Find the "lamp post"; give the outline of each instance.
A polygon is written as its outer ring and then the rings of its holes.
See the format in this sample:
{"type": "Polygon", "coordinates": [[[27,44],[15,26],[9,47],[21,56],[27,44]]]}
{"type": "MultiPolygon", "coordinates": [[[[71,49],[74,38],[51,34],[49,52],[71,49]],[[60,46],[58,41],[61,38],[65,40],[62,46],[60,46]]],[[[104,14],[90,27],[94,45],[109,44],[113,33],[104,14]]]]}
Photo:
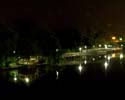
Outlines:
{"type": "Polygon", "coordinates": [[[87,46],[85,45],[84,47],[86,51],[87,54],[87,46]]]}
{"type": "Polygon", "coordinates": [[[79,48],[80,54],[82,49],[80,46],[79,48]]]}
{"type": "Polygon", "coordinates": [[[99,48],[103,47],[101,46],[103,45],[99,44],[99,48]]]}
{"type": "Polygon", "coordinates": [[[81,59],[82,53],[81,55],[82,49],[83,48],[79,47],[80,57],[80,61],[81,63],[81,59]]]}
{"type": "Polygon", "coordinates": [[[13,51],[14,60],[13,58],[15,64],[16,61],[16,54],[15,56],[16,52],[14,49],[13,51]]]}
{"type": "Polygon", "coordinates": [[[112,40],[116,40],[116,37],[114,36],[112,36],[112,40]]]}
{"type": "Polygon", "coordinates": [[[85,44],[84,48],[87,49],[87,46],[85,44]]]}
{"type": "Polygon", "coordinates": [[[56,64],[59,64],[59,49],[57,47],[56,52],[56,64]]]}
{"type": "Polygon", "coordinates": [[[124,39],[121,37],[118,39],[121,41],[124,39]]]}

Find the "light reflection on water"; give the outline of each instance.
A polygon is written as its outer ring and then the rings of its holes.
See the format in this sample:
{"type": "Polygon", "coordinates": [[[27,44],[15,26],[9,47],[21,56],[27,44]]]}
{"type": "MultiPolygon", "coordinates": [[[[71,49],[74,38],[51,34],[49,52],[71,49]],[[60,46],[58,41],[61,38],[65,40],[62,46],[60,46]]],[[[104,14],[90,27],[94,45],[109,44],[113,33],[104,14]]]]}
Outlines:
{"type": "MultiPolygon", "coordinates": [[[[115,76],[113,72],[114,71],[118,72],[117,71],[116,68],[120,70],[121,66],[120,68],[121,65],[123,69],[124,67],[124,54],[122,53],[116,53],[118,54],[112,53],[114,54],[100,55],[95,56],[95,55],[90,56],[86,56],[75,64],[73,65],[54,66],[38,66],[33,69],[29,69],[25,68],[23,69],[9,70],[3,71],[0,75],[2,74],[4,78],[8,80],[17,84],[22,82],[26,84],[32,84],[30,83],[34,82],[39,79],[43,80],[47,79],[52,80],[61,80],[62,76],[65,81],[66,76],[68,76],[70,80],[70,78],[75,78],[73,79],[80,77],[80,79],[84,80],[89,79],[97,79],[92,77],[95,75],[96,77],[100,77],[99,76],[102,78],[99,79],[103,79],[105,77],[102,77],[103,75],[108,78],[110,74],[111,79],[115,76]],[[103,73],[103,72],[105,68],[105,72],[109,72],[107,74],[103,73]],[[77,76],[78,70],[80,74],[80,75],[77,76]],[[68,74],[65,73],[68,71],[68,74]],[[109,67],[110,64],[110,69],[109,67]],[[77,65],[77,70],[76,68],[77,65]],[[26,69],[28,70],[23,70],[26,69]]],[[[123,78],[124,80],[125,78],[125,77],[123,78]]],[[[124,76],[124,73],[123,74],[124,76]]]]}
{"type": "Polygon", "coordinates": [[[78,67],[78,69],[80,72],[80,74],[83,68],[81,65],[81,63],[78,67]]]}
{"type": "Polygon", "coordinates": [[[107,61],[105,61],[104,65],[106,71],[108,67],[108,65],[109,65],[107,61]]]}
{"type": "Polygon", "coordinates": [[[84,64],[87,64],[87,60],[84,60],[84,64]]]}
{"type": "Polygon", "coordinates": [[[56,71],[56,79],[60,78],[59,77],[59,73],[60,72],[56,71]]]}
{"type": "Polygon", "coordinates": [[[108,54],[108,58],[107,58],[109,62],[111,58],[108,54]]]}

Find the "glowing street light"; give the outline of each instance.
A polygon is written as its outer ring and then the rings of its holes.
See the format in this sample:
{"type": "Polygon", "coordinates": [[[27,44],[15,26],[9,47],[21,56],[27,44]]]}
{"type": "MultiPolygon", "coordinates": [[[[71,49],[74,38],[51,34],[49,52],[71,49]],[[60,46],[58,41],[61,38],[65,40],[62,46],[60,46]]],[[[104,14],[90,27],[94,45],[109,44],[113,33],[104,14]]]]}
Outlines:
{"type": "Polygon", "coordinates": [[[58,79],[59,73],[60,72],[56,71],[56,79],[58,79]]]}
{"type": "Polygon", "coordinates": [[[56,73],[57,77],[59,73],[57,70],[56,73]]]}
{"type": "Polygon", "coordinates": [[[104,57],[105,58],[107,58],[106,54],[104,57]]]}
{"type": "Polygon", "coordinates": [[[111,46],[113,45],[108,45],[109,48],[113,47],[111,46]]]}
{"type": "Polygon", "coordinates": [[[121,47],[123,47],[123,44],[121,44],[121,47]]]}
{"type": "Polygon", "coordinates": [[[56,72],[57,78],[59,76],[59,72],[57,70],[56,72]]]}
{"type": "Polygon", "coordinates": [[[16,52],[14,49],[13,53],[15,54],[16,52]]]}
{"type": "Polygon", "coordinates": [[[121,41],[124,39],[121,37],[118,39],[121,41]]]}
{"type": "Polygon", "coordinates": [[[14,77],[14,81],[17,81],[17,77],[14,77]]]}
{"type": "Polygon", "coordinates": [[[100,43],[99,45],[100,49],[102,46],[100,43]]]}
{"type": "Polygon", "coordinates": [[[87,49],[87,46],[85,44],[84,48],[87,49]]]}
{"type": "Polygon", "coordinates": [[[95,58],[92,58],[93,61],[95,61],[95,58]]]}
{"type": "Polygon", "coordinates": [[[112,58],[115,58],[116,56],[116,54],[114,52],[112,55],[112,58]]]}
{"type": "Polygon", "coordinates": [[[120,59],[123,59],[123,54],[120,54],[120,59]]]}
{"type": "Polygon", "coordinates": [[[117,38],[114,36],[113,35],[112,40],[115,40],[117,38]]]}
{"type": "Polygon", "coordinates": [[[105,43],[105,46],[104,44],[106,50],[108,47],[105,43]]]}
{"type": "Polygon", "coordinates": [[[101,58],[101,56],[98,57],[101,58]]]}
{"type": "Polygon", "coordinates": [[[79,49],[80,53],[82,49],[80,46],[79,49]]]}
{"type": "Polygon", "coordinates": [[[26,77],[25,80],[26,83],[30,83],[28,82],[30,81],[28,77],[26,77]]]}
{"type": "Polygon", "coordinates": [[[60,51],[58,50],[60,49],[56,49],[56,52],[60,51]]]}
{"type": "Polygon", "coordinates": [[[95,48],[95,45],[93,45],[93,48],[95,48]]]}
{"type": "Polygon", "coordinates": [[[109,55],[107,59],[108,59],[108,62],[111,58],[109,55]]]}

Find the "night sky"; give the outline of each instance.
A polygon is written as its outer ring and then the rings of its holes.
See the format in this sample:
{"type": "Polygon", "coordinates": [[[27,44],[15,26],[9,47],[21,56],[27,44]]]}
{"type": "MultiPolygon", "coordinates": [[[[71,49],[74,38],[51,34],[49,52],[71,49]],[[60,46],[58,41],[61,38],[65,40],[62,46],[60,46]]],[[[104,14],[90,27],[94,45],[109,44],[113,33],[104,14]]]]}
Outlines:
{"type": "Polygon", "coordinates": [[[97,29],[102,29],[109,32],[125,32],[125,1],[123,0],[124,1],[116,0],[118,1],[112,0],[39,0],[38,2],[35,0],[34,1],[30,0],[4,0],[0,1],[0,21],[5,22],[9,25],[11,25],[15,19],[22,18],[30,19],[36,22],[36,24],[40,27],[51,30],[57,29],[61,29],[69,27],[73,27],[77,29],[82,32],[83,32],[84,28],[87,27],[91,27],[97,29]]]}

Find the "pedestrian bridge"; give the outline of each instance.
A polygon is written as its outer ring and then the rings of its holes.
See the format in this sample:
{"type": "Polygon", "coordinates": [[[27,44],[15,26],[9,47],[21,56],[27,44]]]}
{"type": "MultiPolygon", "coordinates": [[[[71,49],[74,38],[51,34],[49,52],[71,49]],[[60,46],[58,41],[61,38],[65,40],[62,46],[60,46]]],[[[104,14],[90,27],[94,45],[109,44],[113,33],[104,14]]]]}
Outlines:
{"type": "Polygon", "coordinates": [[[108,49],[102,48],[94,48],[96,49],[91,49],[83,50],[80,52],[73,52],[65,53],[61,56],[64,58],[69,57],[78,57],[86,55],[92,55],[105,54],[109,52],[117,51],[121,51],[123,49],[121,48],[106,48],[108,49]]]}

